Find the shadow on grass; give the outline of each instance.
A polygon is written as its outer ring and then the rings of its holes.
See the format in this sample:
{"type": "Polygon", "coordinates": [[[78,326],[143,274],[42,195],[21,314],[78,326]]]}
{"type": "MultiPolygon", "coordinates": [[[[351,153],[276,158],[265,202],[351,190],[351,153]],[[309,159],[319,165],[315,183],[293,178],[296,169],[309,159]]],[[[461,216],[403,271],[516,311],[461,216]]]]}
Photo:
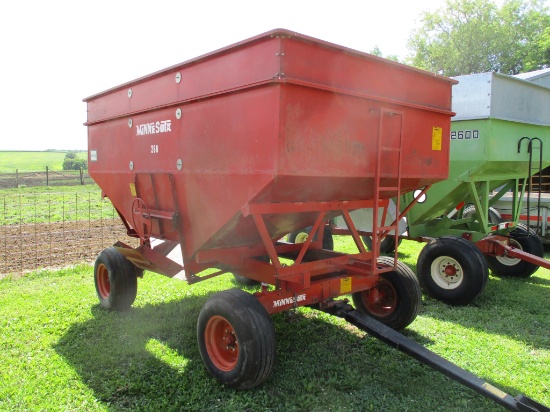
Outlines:
{"type": "Polygon", "coordinates": [[[186,393],[197,393],[189,390],[197,376],[202,381],[208,380],[198,349],[195,330],[197,317],[201,307],[209,296],[191,297],[182,300],[130,309],[126,312],[110,312],[97,305],[91,308],[93,319],[81,323],[73,324],[55,346],[55,350],[68,361],[81,377],[83,382],[92,389],[97,399],[115,410],[126,409],[185,410],[192,400],[186,393]]]}
{"type": "Polygon", "coordinates": [[[526,283],[528,283],[534,285],[550,286],[550,279],[540,278],[542,277],[537,277],[536,275],[532,275],[532,276],[521,280],[526,283]]]}
{"type": "MultiPolygon", "coordinates": [[[[307,411],[311,410],[458,411],[477,411],[500,410],[489,401],[413,360],[349,325],[327,315],[310,309],[282,313],[273,316],[278,342],[278,360],[270,378],[261,387],[247,391],[237,391],[223,387],[207,373],[198,350],[196,336],[196,318],[209,295],[201,295],[164,303],[135,308],[123,313],[108,312],[97,305],[91,308],[93,319],[72,325],[54,348],[75,370],[100,403],[112,410],[161,410],[165,411],[206,410],[248,411],[263,410],[307,411]],[[441,387],[445,387],[445,399],[441,398],[441,387]]],[[[429,338],[408,330],[407,335],[422,344],[429,342],[429,338]]]]}
{"type": "Polygon", "coordinates": [[[534,276],[527,279],[508,277],[499,277],[491,276],[483,293],[470,304],[466,306],[451,306],[425,296],[423,304],[422,314],[438,320],[456,323],[468,328],[496,335],[506,336],[513,340],[517,340],[541,349],[550,349],[550,307],[548,303],[550,292],[546,286],[550,283],[547,279],[534,276]]]}

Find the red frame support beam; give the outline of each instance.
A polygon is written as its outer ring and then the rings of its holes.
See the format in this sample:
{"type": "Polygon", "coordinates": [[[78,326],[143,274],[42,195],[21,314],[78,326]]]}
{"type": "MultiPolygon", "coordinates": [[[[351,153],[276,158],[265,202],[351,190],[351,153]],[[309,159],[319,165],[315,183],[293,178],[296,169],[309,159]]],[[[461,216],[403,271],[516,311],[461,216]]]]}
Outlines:
{"type": "Polygon", "coordinates": [[[502,236],[490,236],[477,242],[476,244],[483,254],[491,256],[505,256],[522,260],[550,270],[550,261],[532,254],[526,252],[520,249],[509,246],[509,238],[502,236]]]}

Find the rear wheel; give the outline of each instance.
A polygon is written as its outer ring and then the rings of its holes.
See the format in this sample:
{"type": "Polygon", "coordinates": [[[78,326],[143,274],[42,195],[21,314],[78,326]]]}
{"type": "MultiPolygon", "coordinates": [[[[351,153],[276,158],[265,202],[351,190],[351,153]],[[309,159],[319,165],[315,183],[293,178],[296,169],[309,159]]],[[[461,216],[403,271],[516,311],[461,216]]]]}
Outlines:
{"type": "Polygon", "coordinates": [[[241,275],[234,274],[233,276],[234,276],[236,282],[242,285],[249,286],[256,286],[261,284],[262,283],[258,281],[241,275]]]}
{"type": "MultiPolygon", "coordinates": [[[[232,275],[234,276],[236,282],[242,285],[249,286],[257,286],[261,284],[261,282],[241,275],[236,274],[232,275]]],[[[269,256],[265,255],[266,256],[261,256],[257,258],[258,260],[269,263],[271,261],[270,260],[269,256]]]]}
{"type": "Polygon", "coordinates": [[[210,297],[200,312],[197,325],[198,344],[201,356],[209,372],[221,383],[237,389],[248,389],[259,385],[270,375],[275,359],[275,331],[270,317],[265,309],[253,295],[237,289],[232,289],[217,293],[210,297]]]}
{"type": "MultiPolygon", "coordinates": [[[[495,208],[491,207],[488,210],[488,220],[490,224],[496,225],[503,222],[503,220],[499,212],[495,208]]],[[[469,217],[475,214],[476,213],[476,209],[474,205],[469,205],[464,208],[464,209],[462,217],[465,218],[469,217]]]]}
{"type": "MultiPolygon", "coordinates": [[[[391,253],[395,251],[395,237],[391,235],[387,235],[380,243],[380,253],[391,253]]],[[[372,251],[372,236],[362,236],[363,241],[368,248],[368,249],[372,251]]],[[[401,237],[398,241],[398,245],[402,244],[401,243],[402,240],[401,237]]]]}
{"type": "MultiPolygon", "coordinates": [[[[307,239],[311,231],[312,227],[308,227],[291,233],[287,235],[287,241],[290,243],[304,243],[307,239]]],[[[325,224],[323,235],[323,239],[322,248],[328,250],[334,250],[334,243],[331,228],[325,224]]]]}
{"type": "Polygon", "coordinates": [[[137,278],[136,273],[140,273],[133,264],[129,261],[114,248],[110,247],[102,251],[96,260],[94,268],[94,277],[96,292],[100,301],[101,306],[107,309],[121,311],[129,309],[135,300],[137,293],[137,278]]]}
{"type": "MultiPolygon", "coordinates": [[[[421,290],[417,279],[413,271],[403,263],[398,260],[397,268],[393,271],[380,274],[378,283],[371,289],[353,293],[352,298],[355,308],[359,311],[366,314],[395,329],[402,329],[409,325],[416,317],[421,305],[421,290]]],[[[394,258],[384,257],[378,257],[378,263],[388,266],[393,266],[394,262],[394,258]]]]}
{"type": "Polygon", "coordinates": [[[480,250],[472,243],[462,238],[449,236],[439,238],[426,245],[419,254],[417,265],[417,270],[420,283],[425,292],[430,296],[452,305],[466,305],[482,293],[488,280],[488,268],[484,257],[480,250]]]}
{"type": "MultiPolygon", "coordinates": [[[[522,278],[530,277],[539,267],[538,265],[519,259],[506,256],[486,256],[487,263],[492,272],[499,276],[510,276],[522,278]]],[[[536,235],[535,231],[522,224],[521,224],[510,233],[510,245],[515,248],[522,250],[528,253],[542,258],[544,254],[544,248],[540,238],[536,235]]]]}

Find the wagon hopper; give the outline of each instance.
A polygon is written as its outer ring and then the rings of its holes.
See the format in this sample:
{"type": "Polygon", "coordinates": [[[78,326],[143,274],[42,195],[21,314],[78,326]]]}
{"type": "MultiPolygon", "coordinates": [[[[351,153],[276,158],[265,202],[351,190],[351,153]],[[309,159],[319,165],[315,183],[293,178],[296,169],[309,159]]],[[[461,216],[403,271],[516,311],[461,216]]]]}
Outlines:
{"type": "MultiPolygon", "coordinates": [[[[199,281],[198,273],[207,268],[216,267],[272,284],[279,281],[285,269],[277,265],[276,240],[294,230],[361,207],[446,178],[448,165],[448,136],[450,121],[450,80],[289,32],[268,33],[87,98],[90,173],[119,212],[130,234],[142,239],[142,247],[132,252],[121,251],[139,267],[172,276],[181,272],[183,267],[164,256],[175,244],[181,251],[186,280],[199,281]],[[273,265],[242,263],[253,256],[269,256],[273,265]],[[155,239],[162,239],[161,245],[154,247],[155,239]]],[[[303,275],[289,274],[293,279],[303,275]]]]}

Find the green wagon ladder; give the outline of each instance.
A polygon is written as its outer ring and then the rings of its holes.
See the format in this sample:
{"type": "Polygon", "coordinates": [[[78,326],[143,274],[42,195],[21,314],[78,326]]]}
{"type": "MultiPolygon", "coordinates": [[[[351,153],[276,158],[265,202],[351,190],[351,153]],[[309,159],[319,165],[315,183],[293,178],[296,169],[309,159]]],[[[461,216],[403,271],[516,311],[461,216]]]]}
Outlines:
{"type": "MultiPolygon", "coordinates": [[[[537,137],[531,138],[524,136],[518,141],[518,153],[521,153],[522,142],[528,139],[529,166],[529,172],[528,176],[524,181],[524,185],[527,184],[527,223],[529,226],[531,219],[531,205],[530,203],[531,199],[532,179],[535,174],[539,176],[537,195],[537,210],[539,213],[541,206],[541,177],[543,158],[543,141],[537,137]],[[533,166],[533,150],[538,150],[539,155],[538,164],[533,166]],[[537,146],[532,144],[538,142],[537,146]]],[[[538,233],[540,226],[540,218],[537,218],[536,232],[538,233]]]]}

